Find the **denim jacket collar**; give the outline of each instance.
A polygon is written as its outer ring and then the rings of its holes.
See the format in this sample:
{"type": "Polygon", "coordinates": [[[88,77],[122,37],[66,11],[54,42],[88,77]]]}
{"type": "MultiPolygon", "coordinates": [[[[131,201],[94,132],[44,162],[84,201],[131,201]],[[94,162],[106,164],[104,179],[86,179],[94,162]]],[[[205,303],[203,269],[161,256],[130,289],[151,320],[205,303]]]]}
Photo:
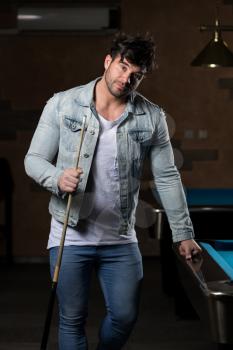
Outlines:
{"type": "MultiPolygon", "coordinates": [[[[97,82],[97,81],[101,79],[101,77],[98,77],[98,78],[85,85],[79,90],[78,89],[79,94],[78,95],[75,99],[78,104],[83,107],[91,107],[92,104],[93,106],[93,101],[94,89],[97,82]]],[[[129,113],[132,113],[138,115],[145,114],[145,113],[137,98],[139,94],[135,91],[133,91],[129,96],[127,104],[127,109],[129,113]]]]}

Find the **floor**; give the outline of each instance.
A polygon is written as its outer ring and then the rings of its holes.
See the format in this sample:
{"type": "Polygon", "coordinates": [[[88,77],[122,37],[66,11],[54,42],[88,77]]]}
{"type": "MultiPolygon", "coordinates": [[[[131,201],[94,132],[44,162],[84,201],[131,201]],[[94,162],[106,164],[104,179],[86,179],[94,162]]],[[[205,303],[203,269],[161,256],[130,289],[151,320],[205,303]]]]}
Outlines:
{"type": "MultiPolygon", "coordinates": [[[[40,343],[43,330],[43,326],[51,287],[49,279],[49,269],[47,264],[17,264],[10,266],[2,264],[0,267],[0,350],[35,350],[40,348],[40,343]]],[[[159,258],[148,258],[144,260],[144,285],[142,295],[141,307],[139,320],[129,341],[124,350],[197,350],[212,350],[216,347],[209,342],[201,324],[199,320],[181,320],[176,317],[174,313],[173,299],[165,295],[161,289],[160,268],[159,258]]],[[[97,282],[93,277],[93,282],[90,303],[87,331],[89,342],[89,350],[95,350],[99,322],[104,314],[104,309],[102,295],[97,282]]],[[[51,328],[49,341],[48,350],[53,350],[58,349],[57,342],[57,310],[55,306],[51,328]]]]}

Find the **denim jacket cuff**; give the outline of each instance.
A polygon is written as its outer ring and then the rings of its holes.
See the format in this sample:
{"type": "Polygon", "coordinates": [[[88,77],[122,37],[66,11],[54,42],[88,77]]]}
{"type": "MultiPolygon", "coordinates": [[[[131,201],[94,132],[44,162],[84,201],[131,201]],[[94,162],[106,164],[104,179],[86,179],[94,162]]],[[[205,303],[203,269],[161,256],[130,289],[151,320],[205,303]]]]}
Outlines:
{"type": "Polygon", "coordinates": [[[186,231],[184,232],[180,232],[175,234],[174,233],[172,239],[174,244],[175,243],[185,240],[192,239],[194,238],[194,232],[192,231],[186,231]]]}
{"type": "Polygon", "coordinates": [[[58,187],[58,182],[59,178],[63,171],[64,170],[57,170],[53,178],[52,179],[52,192],[60,198],[65,198],[65,197],[67,193],[60,190],[59,185],[58,187]]]}

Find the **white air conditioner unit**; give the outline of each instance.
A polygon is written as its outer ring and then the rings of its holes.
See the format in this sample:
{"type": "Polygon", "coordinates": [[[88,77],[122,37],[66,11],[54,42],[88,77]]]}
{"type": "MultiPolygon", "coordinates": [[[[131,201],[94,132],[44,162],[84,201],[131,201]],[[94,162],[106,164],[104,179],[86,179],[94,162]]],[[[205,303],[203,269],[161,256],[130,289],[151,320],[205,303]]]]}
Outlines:
{"type": "Polygon", "coordinates": [[[42,6],[31,6],[19,7],[17,15],[18,29],[20,31],[92,31],[115,30],[119,30],[120,15],[119,6],[75,6],[63,7],[59,6],[55,8],[40,5],[42,6]]]}

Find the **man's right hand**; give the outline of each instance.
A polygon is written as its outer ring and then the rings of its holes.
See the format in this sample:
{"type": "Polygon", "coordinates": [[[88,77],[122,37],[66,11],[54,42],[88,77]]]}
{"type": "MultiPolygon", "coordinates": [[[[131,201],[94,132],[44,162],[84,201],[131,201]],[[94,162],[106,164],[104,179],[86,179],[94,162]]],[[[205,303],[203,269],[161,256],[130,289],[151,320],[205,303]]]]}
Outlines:
{"type": "Polygon", "coordinates": [[[61,175],[58,180],[58,185],[59,189],[63,192],[71,193],[75,191],[77,188],[78,184],[80,180],[80,176],[83,172],[81,168],[76,168],[78,169],[72,168],[67,168],[69,169],[65,169],[63,173],[61,175]]]}

